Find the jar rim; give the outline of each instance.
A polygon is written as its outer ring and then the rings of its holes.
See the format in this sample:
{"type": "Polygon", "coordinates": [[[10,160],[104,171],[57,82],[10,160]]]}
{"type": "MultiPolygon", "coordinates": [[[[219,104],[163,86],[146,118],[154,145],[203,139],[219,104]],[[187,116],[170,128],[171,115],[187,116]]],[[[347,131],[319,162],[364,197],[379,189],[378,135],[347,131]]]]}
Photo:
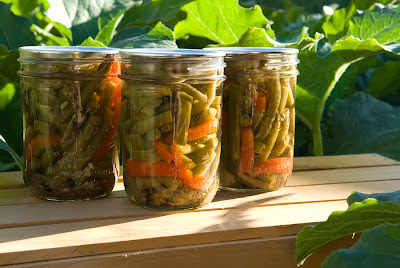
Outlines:
{"type": "Polygon", "coordinates": [[[286,48],[264,47],[208,47],[203,49],[205,49],[205,50],[225,52],[228,57],[228,55],[239,54],[267,54],[271,53],[288,54],[298,54],[300,50],[293,48],[286,48]]]}
{"type": "Polygon", "coordinates": [[[33,59],[40,58],[59,59],[92,58],[102,58],[108,55],[118,55],[118,49],[114,48],[97,47],[85,46],[24,46],[19,48],[20,55],[20,59],[33,59]]]}
{"type": "Polygon", "coordinates": [[[201,49],[179,49],[181,48],[176,49],[160,48],[156,49],[135,48],[133,49],[120,49],[120,58],[132,56],[145,57],[170,58],[170,57],[177,58],[205,57],[225,57],[226,53],[219,51],[208,51],[201,49]]]}

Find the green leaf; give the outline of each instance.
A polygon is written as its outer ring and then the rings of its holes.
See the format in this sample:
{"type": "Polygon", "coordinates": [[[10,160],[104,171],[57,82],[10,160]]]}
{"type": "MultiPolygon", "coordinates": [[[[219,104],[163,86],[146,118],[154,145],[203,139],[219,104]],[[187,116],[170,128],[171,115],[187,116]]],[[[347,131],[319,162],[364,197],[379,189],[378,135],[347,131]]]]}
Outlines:
{"type": "Polygon", "coordinates": [[[394,223],[400,223],[400,206],[392,203],[381,203],[374,199],[368,199],[361,203],[356,203],[352,205],[345,211],[336,211],[331,214],[326,222],[320,223],[314,226],[307,226],[297,235],[296,246],[296,259],[298,264],[303,263],[305,259],[317,249],[327,243],[347,235],[368,230],[374,227],[387,222],[394,223]]]}
{"type": "Polygon", "coordinates": [[[14,162],[5,163],[2,161],[0,161],[0,172],[3,172],[8,171],[12,169],[17,166],[15,162],[13,161],[14,162]]]}
{"type": "Polygon", "coordinates": [[[378,153],[394,159],[400,160],[400,125],[400,110],[367,94],[359,92],[347,99],[338,101],[330,107],[327,120],[327,126],[328,130],[325,136],[325,146],[327,154],[342,154],[365,153],[378,153]]]}
{"type": "Polygon", "coordinates": [[[94,41],[92,37],[90,37],[85,40],[85,41],[80,44],[80,46],[87,46],[102,47],[106,47],[106,45],[105,45],[99,41],[95,40],[94,41]]]}
{"type": "Polygon", "coordinates": [[[325,17],[321,14],[310,14],[306,13],[303,6],[293,6],[289,8],[282,10],[274,11],[271,16],[273,23],[271,27],[276,34],[276,38],[281,41],[286,42],[297,42],[304,38],[308,37],[310,31],[314,36],[315,29],[321,27],[318,25],[323,23],[321,21],[325,17]]]}
{"type": "Polygon", "coordinates": [[[118,14],[102,28],[100,30],[95,39],[96,40],[101,42],[106,45],[107,45],[111,42],[113,38],[116,33],[116,30],[119,24],[123,18],[124,16],[124,12],[121,12],[118,14]]]}
{"type": "Polygon", "coordinates": [[[27,45],[33,45],[35,41],[34,36],[30,29],[32,22],[28,19],[24,17],[20,17],[13,14],[10,9],[10,5],[5,4],[0,1],[0,44],[4,45],[10,50],[15,50],[22,46],[27,45]]]}
{"type": "Polygon", "coordinates": [[[221,46],[276,47],[292,47],[299,48],[300,52],[299,55],[300,63],[298,67],[300,73],[298,80],[296,106],[296,113],[301,120],[309,127],[313,134],[314,155],[323,155],[323,146],[322,135],[320,126],[326,102],[337,83],[350,64],[369,56],[372,56],[384,52],[398,53],[400,44],[386,45],[381,45],[375,39],[362,40],[352,37],[337,41],[333,45],[330,52],[325,57],[320,57],[317,53],[317,48],[321,35],[317,34],[315,38],[303,38],[299,43],[280,43],[269,37],[263,29],[250,28],[240,39],[237,43],[230,45],[223,45],[221,46]]]}
{"type": "Polygon", "coordinates": [[[188,35],[204,37],[221,44],[231,44],[237,42],[242,34],[247,31],[249,27],[254,27],[263,28],[269,25],[270,23],[263,15],[260,7],[256,6],[253,8],[244,8],[239,5],[237,0],[216,0],[212,1],[204,0],[197,0],[197,1],[186,4],[181,10],[187,13],[187,18],[176,25],[174,31],[177,39],[185,38],[188,35]]]}
{"type": "Polygon", "coordinates": [[[41,28],[37,25],[33,24],[32,26],[33,32],[34,30],[37,34],[42,36],[52,41],[58,45],[63,46],[69,46],[70,44],[67,38],[63,37],[59,37],[54,35],[47,31],[41,28]]]}
{"type": "Polygon", "coordinates": [[[347,198],[347,202],[349,206],[357,202],[362,202],[368,198],[372,198],[378,200],[379,202],[386,203],[394,203],[398,205],[400,205],[400,190],[398,191],[388,193],[384,193],[366,194],[355,191],[347,198]]]}
{"type": "Polygon", "coordinates": [[[395,8],[389,7],[384,7],[376,6],[374,10],[370,10],[358,15],[353,16],[352,20],[350,22],[349,27],[348,36],[352,35],[359,38],[363,39],[374,38],[378,42],[382,44],[387,44],[395,42],[400,41],[400,7],[395,8]]]}
{"type": "Polygon", "coordinates": [[[160,22],[152,29],[148,27],[132,27],[122,31],[116,35],[116,39],[110,45],[111,47],[122,48],[177,48],[175,41],[174,33],[160,22]]]}
{"type": "Polygon", "coordinates": [[[18,51],[14,51],[10,52],[9,53],[5,47],[0,45],[0,47],[4,48],[6,50],[3,50],[0,54],[0,81],[17,84],[19,83],[19,76],[17,75],[17,71],[21,68],[17,60],[19,56],[19,55],[18,51]]]}
{"type": "MultiPolygon", "coordinates": [[[[21,96],[19,86],[19,84],[15,84],[16,91],[11,101],[7,106],[5,110],[0,110],[0,132],[2,136],[6,139],[8,144],[15,150],[18,155],[23,155],[23,125],[21,103],[21,96]]],[[[11,155],[6,151],[0,150],[0,160],[4,163],[9,163],[14,161],[11,155]]]]}
{"type": "Polygon", "coordinates": [[[7,83],[1,87],[0,90],[0,110],[4,110],[6,107],[11,101],[15,94],[15,85],[11,83],[7,83]]]}
{"type": "Polygon", "coordinates": [[[89,36],[96,36],[99,31],[98,23],[99,19],[105,24],[112,20],[114,16],[123,10],[126,10],[134,4],[136,3],[131,0],[110,0],[106,1],[102,0],[76,0],[72,1],[68,0],[48,0],[50,7],[45,13],[52,21],[58,22],[71,29],[73,37],[73,44],[79,44],[85,40],[89,36]]]}
{"type": "Polygon", "coordinates": [[[12,3],[11,11],[16,15],[21,16],[31,17],[35,10],[37,10],[40,8],[41,0],[13,0],[9,1],[5,1],[8,3],[12,3]]]}
{"type": "Polygon", "coordinates": [[[380,3],[384,5],[386,5],[397,1],[391,0],[353,0],[353,2],[356,8],[360,10],[364,10],[368,9],[376,3],[380,3]]]}
{"type": "Polygon", "coordinates": [[[214,46],[229,47],[234,47],[238,46],[243,47],[284,47],[292,45],[294,43],[288,44],[278,42],[273,39],[273,31],[271,30],[267,30],[259,28],[250,27],[240,38],[237,43],[232,44],[228,44],[216,45],[214,46]]]}
{"type": "Polygon", "coordinates": [[[329,255],[322,265],[323,268],[339,267],[354,268],[364,267],[362,268],[370,268],[383,267],[388,268],[392,267],[394,268],[399,266],[400,260],[400,225],[398,225],[387,223],[376,227],[362,234],[359,240],[352,248],[339,250],[329,255]]]}
{"type": "Polygon", "coordinates": [[[379,60],[377,56],[369,56],[371,57],[366,57],[350,65],[340,78],[336,84],[327,101],[326,100],[325,109],[329,107],[338,99],[342,99],[347,98],[354,94],[357,91],[361,89],[362,90],[366,89],[366,86],[362,87],[360,83],[359,76],[363,74],[369,70],[369,69],[374,68],[379,65],[381,65],[381,61],[379,60]]]}
{"type": "Polygon", "coordinates": [[[120,25],[126,27],[137,25],[149,25],[156,22],[169,20],[175,17],[180,8],[193,0],[153,0],[147,2],[140,5],[135,5],[125,12],[125,16],[120,25]]]}
{"type": "Polygon", "coordinates": [[[345,36],[353,36],[365,40],[371,38],[375,39],[382,44],[386,44],[398,41],[400,38],[400,8],[375,6],[373,10],[369,10],[356,14],[356,9],[367,9],[376,3],[382,3],[386,4],[393,1],[380,0],[382,1],[361,0],[363,1],[354,1],[346,8],[335,11],[333,15],[324,23],[322,27],[327,38],[332,42],[337,40],[345,36]]]}
{"type": "Polygon", "coordinates": [[[10,153],[11,157],[12,156],[16,163],[19,167],[22,172],[23,170],[23,163],[22,159],[7,143],[3,137],[3,136],[0,135],[0,149],[4,150],[10,153]]]}
{"type": "Polygon", "coordinates": [[[322,58],[312,52],[303,50],[299,55],[300,62],[297,93],[298,99],[296,103],[296,110],[297,114],[308,127],[312,130],[314,138],[314,155],[323,155],[322,139],[320,125],[326,101],[337,83],[349,65],[365,57],[375,55],[382,52],[396,50],[397,47],[388,48],[379,44],[373,39],[363,41],[349,36],[347,39],[337,41],[333,46],[331,53],[327,56],[322,58]]]}
{"type": "Polygon", "coordinates": [[[62,36],[70,41],[72,41],[72,33],[67,27],[60,23],[52,21],[46,17],[46,18],[54,27],[62,36]]]}
{"type": "Polygon", "coordinates": [[[392,61],[387,61],[383,66],[378,68],[374,70],[371,76],[371,81],[367,91],[370,94],[378,98],[384,97],[391,92],[395,90],[400,90],[400,62],[392,61]]]}
{"type": "Polygon", "coordinates": [[[350,20],[356,11],[356,8],[354,4],[350,4],[349,7],[341,9],[335,11],[332,16],[330,16],[328,20],[323,23],[322,28],[329,41],[333,42],[337,40],[346,35],[349,25],[350,20]]]}

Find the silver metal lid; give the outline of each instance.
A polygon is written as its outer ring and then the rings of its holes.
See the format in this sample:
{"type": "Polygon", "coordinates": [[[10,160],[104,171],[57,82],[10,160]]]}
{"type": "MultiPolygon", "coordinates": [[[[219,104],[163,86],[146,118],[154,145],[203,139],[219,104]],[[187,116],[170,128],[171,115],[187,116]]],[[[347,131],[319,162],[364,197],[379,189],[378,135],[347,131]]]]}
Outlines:
{"type": "Polygon", "coordinates": [[[20,60],[33,59],[38,59],[36,58],[45,59],[86,59],[84,58],[96,59],[103,58],[107,56],[118,56],[118,49],[111,48],[95,47],[73,46],[25,46],[20,48],[19,47],[20,56],[20,60]]]}
{"type": "Polygon", "coordinates": [[[298,54],[300,50],[293,48],[282,48],[262,47],[209,47],[204,50],[225,52],[227,54],[225,55],[240,54],[266,54],[272,53],[293,54],[298,54]]]}
{"type": "Polygon", "coordinates": [[[121,58],[133,56],[137,56],[163,58],[172,58],[170,57],[178,58],[182,58],[205,57],[224,57],[226,53],[218,51],[208,51],[201,49],[144,49],[139,48],[135,49],[123,49],[119,50],[121,58]]]}

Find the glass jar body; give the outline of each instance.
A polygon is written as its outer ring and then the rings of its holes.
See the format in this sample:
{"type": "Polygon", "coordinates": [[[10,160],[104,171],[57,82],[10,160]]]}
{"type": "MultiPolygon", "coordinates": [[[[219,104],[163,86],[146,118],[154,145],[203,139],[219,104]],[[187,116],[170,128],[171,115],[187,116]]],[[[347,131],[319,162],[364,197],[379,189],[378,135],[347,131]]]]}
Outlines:
{"type": "Polygon", "coordinates": [[[297,59],[296,55],[280,53],[263,54],[234,54],[227,57],[227,79],[224,86],[223,111],[223,124],[221,178],[221,189],[236,191],[270,191],[279,189],[284,186],[292,171],[294,146],[295,116],[295,96],[297,71],[296,69],[297,59]]]}
{"type": "Polygon", "coordinates": [[[67,200],[82,200],[99,198],[109,194],[112,190],[119,174],[119,118],[121,106],[121,85],[118,76],[119,64],[115,56],[97,60],[89,60],[71,59],[59,61],[53,59],[45,61],[39,58],[20,58],[21,64],[21,85],[24,131],[24,177],[26,185],[35,196],[43,199],[60,201],[67,200]]]}
{"type": "Polygon", "coordinates": [[[189,58],[168,58],[133,57],[121,58],[123,83],[122,92],[122,112],[121,116],[122,134],[122,145],[124,172],[124,184],[128,195],[134,203],[143,207],[161,210],[192,209],[210,203],[219,188],[219,175],[218,170],[220,155],[220,139],[221,135],[220,120],[221,116],[223,69],[223,57],[216,59],[198,59],[193,61],[189,58]]]}

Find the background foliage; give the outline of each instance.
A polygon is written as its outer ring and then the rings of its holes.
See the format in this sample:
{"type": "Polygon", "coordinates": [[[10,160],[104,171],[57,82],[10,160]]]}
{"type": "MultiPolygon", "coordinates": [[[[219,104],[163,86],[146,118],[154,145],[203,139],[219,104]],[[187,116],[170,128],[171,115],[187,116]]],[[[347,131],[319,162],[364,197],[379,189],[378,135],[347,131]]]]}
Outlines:
{"type": "MultiPolygon", "coordinates": [[[[400,160],[400,82],[400,44],[400,9],[397,0],[342,0],[338,1],[302,0],[212,0],[145,0],[141,1],[121,0],[0,0],[0,133],[18,155],[22,155],[22,122],[19,87],[17,49],[24,45],[84,45],[121,47],[159,47],[202,48],[209,45],[230,46],[260,46],[295,47],[301,50],[297,94],[296,155],[344,154],[375,152],[400,160]]],[[[4,151],[0,151],[0,170],[17,169],[13,156],[4,151]]],[[[1,139],[2,148],[8,148],[1,139]]]]}

